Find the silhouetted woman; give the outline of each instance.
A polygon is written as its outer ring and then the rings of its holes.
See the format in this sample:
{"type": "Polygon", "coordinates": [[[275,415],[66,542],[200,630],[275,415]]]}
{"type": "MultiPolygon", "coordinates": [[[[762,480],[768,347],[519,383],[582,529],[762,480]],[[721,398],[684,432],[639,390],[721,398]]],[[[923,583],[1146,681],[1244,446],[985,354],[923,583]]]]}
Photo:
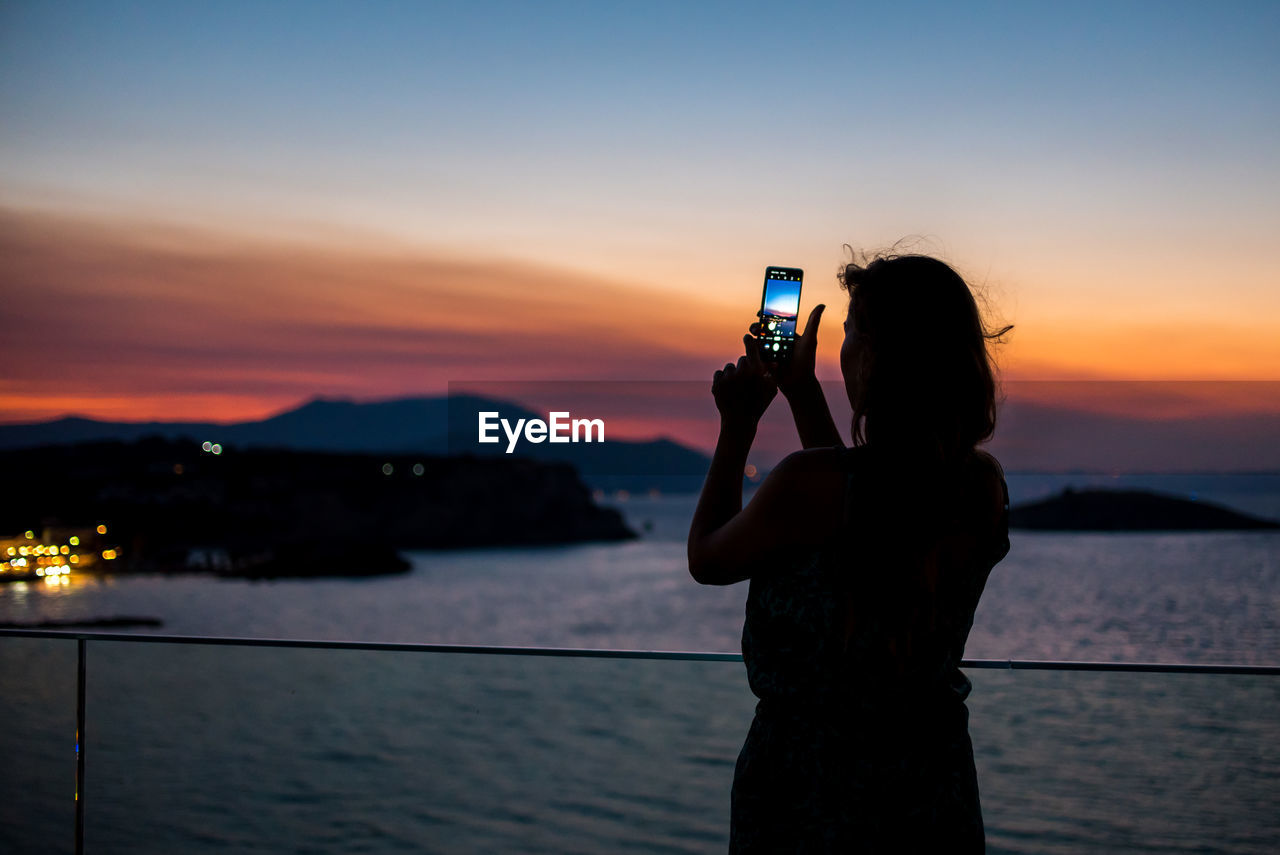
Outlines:
{"type": "Polygon", "coordinates": [[[1007,554],[1007,489],[998,461],[975,447],[995,431],[996,387],[986,341],[1003,333],[988,333],[968,286],[949,266],[930,257],[903,254],[846,266],[840,278],[850,297],[840,362],[853,415],[852,446],[845,448],[813,372],[817,330],[823,306],[814,308],[789,366],[764,365],[753,336],[745,336],[746,356],[716,372],[712,390],[722,418],[718,444],[690,529],[688,552],[692,577],[707,585],[750,580],[742,642],[749,683],[760,702],[734,771],[730,852],[982,852],[984,835],[966,705],[971,684],[957,667],[990,569],[1007,554]],[[745,509],[741,504],[743,471],[759,420],[780,387],[790,405],[804,450],[789,455],[769,474],[745,509]]]}

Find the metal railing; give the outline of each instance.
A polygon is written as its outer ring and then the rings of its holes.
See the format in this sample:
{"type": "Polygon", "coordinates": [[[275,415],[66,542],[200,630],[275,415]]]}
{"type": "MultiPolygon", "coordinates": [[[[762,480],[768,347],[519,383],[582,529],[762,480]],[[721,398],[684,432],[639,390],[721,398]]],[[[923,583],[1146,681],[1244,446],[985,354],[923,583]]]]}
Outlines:
{"type": "MultiPolygon", "coordinates": [[[[86,692],[89,642],[128,642],[132,643],[347,650],[423,653],[634,660],[673,660],[719,662],[742,662],[741,654],[720,652],[624,650],[347,641],[92,632],[88,631],[0,628],[0,636],[73,641],[77,643],[76,779],[75,852],[84,852],[84,786],[87,749],[86,730],[86,692]]],[[[1046,671],[1118,672],[1280,676],[1280,665],[1122,662],[1003,659],[964,659],[960,666],[970,669],[1046,671]]]]}
{"type": "MultiPolygon", "coordinates": [[[[119,633],[83,631],[0,628],[0,637],[24,637],[68,640],[236,646],[434,653],[627,659],[742,662],[740,653],[714,652],[470,645],[270,638],[119,633]]],[[[964,668],[979,669],[1218,674],[1280,676],[1280,665],[1252,665],[1219,663],[1155,663],[1055,660],[994,659],[965,659],[959,664],[964,668]]]]}

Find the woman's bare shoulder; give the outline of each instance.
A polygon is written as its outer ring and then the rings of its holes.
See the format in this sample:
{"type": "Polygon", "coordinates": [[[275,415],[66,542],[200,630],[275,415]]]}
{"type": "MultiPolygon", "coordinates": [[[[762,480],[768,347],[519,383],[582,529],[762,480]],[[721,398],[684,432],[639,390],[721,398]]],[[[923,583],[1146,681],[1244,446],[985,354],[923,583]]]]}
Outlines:
{"type": "Polygon", "coordinates": [[[779,468],[784,466],[795,472],[837,472],[842,464],[849,449],[841,446],[804,449],[791,453],[779,463],[779,468]]]}
{"type": "Polygon", "coordinates": [[[825,494],[832,491],[840,492],[843,488],[847,449],[838,446],[829,448],[812,448],[791,453],[778,464],[773,473],[786,484],[789,493],[801,499],[814,498],[827,498],[825,494]]]}
{"type": "Polygon", "coordinates": [[[782,460],[771,472],[757,495],[765,494],[773,512],[786,521],[787,527],[800,542],[818,540],[828,535],[840,517],[844,485],[842,465],[846,449],[840,447],[807,449],[792,453],[782,460]]]}

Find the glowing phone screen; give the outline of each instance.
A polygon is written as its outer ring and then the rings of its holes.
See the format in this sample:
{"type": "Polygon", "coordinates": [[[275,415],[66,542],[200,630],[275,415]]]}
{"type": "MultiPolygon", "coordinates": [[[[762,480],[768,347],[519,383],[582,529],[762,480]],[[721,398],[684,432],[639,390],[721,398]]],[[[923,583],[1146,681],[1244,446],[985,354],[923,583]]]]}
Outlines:
{"type": "Polygon", "coordinates": [[[781,360],[788,358],[795,336],[803,271],[795,268],[777,268],[771,267],[766,269],[766,277],[760,314],[761,332],[760,336],[762,351],[767,359],[781,360]]]}

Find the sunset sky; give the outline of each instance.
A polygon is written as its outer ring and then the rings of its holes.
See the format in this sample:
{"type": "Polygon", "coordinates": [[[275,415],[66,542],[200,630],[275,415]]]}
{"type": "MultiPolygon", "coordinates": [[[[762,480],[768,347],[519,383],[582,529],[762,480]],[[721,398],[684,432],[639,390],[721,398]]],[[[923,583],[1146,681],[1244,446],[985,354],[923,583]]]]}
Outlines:
{"type": "Polygon", "coordinates": [[[367,400],[445,392],[450,381],[699,380],[739,353],[768,264],[805,268],[801,314],[826,301],[820,375],[834,380],[844,299],[834,279],[846,243],[869,250],[915,235],[914,247],[947,258],[979,288],[996,321],[1016,326],[999,359],[1008,379],[1280,380],[1280,4],[1238,2],[910,4],[581,3],[10,2],[0,8],[0,422],[34,421],[73,413],[111,420],[238,420],[268,416],[319,395],[367,400]]]}

